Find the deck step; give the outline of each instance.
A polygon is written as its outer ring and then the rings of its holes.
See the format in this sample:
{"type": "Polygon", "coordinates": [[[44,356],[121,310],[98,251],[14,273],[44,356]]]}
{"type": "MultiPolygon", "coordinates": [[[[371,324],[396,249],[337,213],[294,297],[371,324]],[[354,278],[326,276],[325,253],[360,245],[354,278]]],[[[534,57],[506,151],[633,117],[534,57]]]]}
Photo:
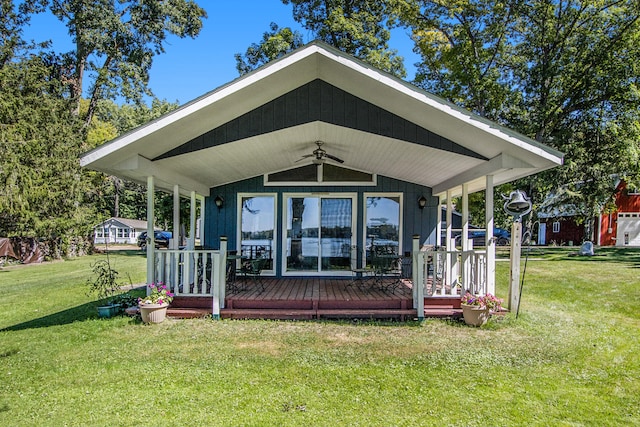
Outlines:
{"type": "Polygon", "coordinates": [[[318,318],[322,317],[325,318],[348,318],[352,319],[357,318],[365,318],[369,319],[374,318],[378,319],[391,318],[399,318],[403,320],[407,318],[413,318],[417,317],[417,313],[415,309],[318,309],[317,314],[318,318]]]}
{"type": "MultiPolygon", "coordinates": [[[[227,319],[263,319],[308,320],[322,318],[347,319],[374,319],[397,318],[403,320],[417,318],[417,313],[415,309],[321,309],[317,310],[307,309],[292,309],[284,308],[280,309],[270,308],[243,308],[241,309],[221,309],[221,317],[227,319]]],[[[424,318],[458,318],[462,317],[462,311],[453,307],[435,306],[425,306],[424,313],[424,318]]],[[[195,308],[168,308],[167,315],[172,318],[202,318],[211,315],[211,309],[195,308]]]]}
{"type": "Polygon", "coordinates": [[[462,310],[451,306],[437,305],[424,306],[425,318],[454,318],[456,319],[462,317],[462,310]]]}
{"type": "Polygon", "coordinates": [[[316,311],[314,310],[278,309],[252,309],[245,308],[241,309],[221,309],[221,317],[224,319],[259,319],[282,320],[310,320],[315,317],[316,311]]]}
{"type": "Polygon", "coordinates": [[[207,309],[194,307],[195,308],[167,308],[167,316],[173,318],[187,319],[190,318],[203,318],[211,315],[212,313],[211,309],[207,309]]]}

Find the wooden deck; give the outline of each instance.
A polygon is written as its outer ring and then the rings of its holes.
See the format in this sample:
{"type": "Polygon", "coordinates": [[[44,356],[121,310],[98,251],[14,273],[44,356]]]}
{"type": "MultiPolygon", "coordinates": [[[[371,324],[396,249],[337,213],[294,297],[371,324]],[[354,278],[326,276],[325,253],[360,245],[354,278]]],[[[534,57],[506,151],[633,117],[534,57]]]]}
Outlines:
{"type": "MultiPolygon", "coordinates": [[[[409,320],[419,317],[413,306],[411,282],[404,280],[394,289],[381,290],[379,285],[359,286],[348,279],[300,278],[263,278],[264,292],[257,283],[248,282],[245,289],[237,292],[227,292],[225,300],[225,308],[221,309],[221,317],[225,319],[313,319],[328,318],[351,319],[386,319],[409,320]]],[[[181,318],[194,317],[202,317],[211,314],[212,297],[176,297],[168,310],[168,316],[181,318]]],[[[424,317],[460,317],[459,298],[426,298],[424,317]]],[[[383,288],[389,283],[384,281],[383,288]]]]}

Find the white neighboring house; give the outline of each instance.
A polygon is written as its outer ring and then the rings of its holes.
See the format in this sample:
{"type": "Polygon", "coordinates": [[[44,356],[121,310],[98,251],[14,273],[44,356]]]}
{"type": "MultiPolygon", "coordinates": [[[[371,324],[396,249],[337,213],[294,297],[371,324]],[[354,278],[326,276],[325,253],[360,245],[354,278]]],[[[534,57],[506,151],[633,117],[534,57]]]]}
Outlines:
{"type": "Polygon", "coordinates": [[[94,244],[102,244],[106,243],[117,244],[137,244],[137,239],[140,233],[147,231],[147,221],[113,217],[93,227],[94,229],[94,244]]]}

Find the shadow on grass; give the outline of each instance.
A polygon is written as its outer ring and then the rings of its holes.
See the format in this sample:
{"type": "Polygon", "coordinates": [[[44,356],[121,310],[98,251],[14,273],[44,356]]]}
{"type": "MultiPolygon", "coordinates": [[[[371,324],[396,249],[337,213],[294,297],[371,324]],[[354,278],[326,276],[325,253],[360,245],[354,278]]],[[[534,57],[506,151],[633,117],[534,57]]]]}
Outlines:
{"type": "MultiPolygon", "coordinates": [[[[579,255],[580,246],[574,247],[559,247],[523,246],[521,256],[523,260],[527,255],[531,258],[548,261],[562,261],[597,262],[612,262],[626,264],[634,268],[640,268],[640,248],[608,247],[595,247],[593,256],[579,255]]],[[[497,257],[509,259],[509,251],[503,250],[497,253],[497,257]]]]}
{"type": "MultiPolygon", "coordinates": [[[[128,256],[141,257],[146,258],[146,252],[142,251],[139,249],[127,249],[125,250],[110,250],[108,251],[110,255],[124,256],[128,256]]],[[[103,250],[97,250],[94,254],[105,255],[105,251],[103,250]]]]}
{"type": "Polygon", "coordinates": [[[9,331],[16,331],[29,329],[44,328],[52,326],[66,325],[75,322],[99,318],[97,312],[97,307],[104,304],[107,300],[95,301],[71,308],[55,313],[27,321],[0,329],[0,332],[9,331]]]}
{"type": "Polygon", "coordinates": [[[566,258],[573,261],[592,262],[611,262],[627,264],[631,267],[638,268],[640,267],[640,248],[624,248],[608,247],[606,248],[595,248],[593,256],[589,256],[579,255],[577,250],[568,254],[566,258]]]}

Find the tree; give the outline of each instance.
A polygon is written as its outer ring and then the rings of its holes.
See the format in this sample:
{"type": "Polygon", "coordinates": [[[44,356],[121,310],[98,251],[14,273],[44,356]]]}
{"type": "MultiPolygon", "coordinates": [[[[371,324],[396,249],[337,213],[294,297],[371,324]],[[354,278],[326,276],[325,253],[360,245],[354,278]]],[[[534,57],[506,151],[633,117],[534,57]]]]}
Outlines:
{"type": "Polygon", "coordinates": [[[507,71],[509,55],[512,47],[510,41],[514,31],[514,8],[508,3],[489,1],[461,0],[441,1],[418,1],[419,7],[404,8],[403,21],[412,28],[412,37],[415,43],[415,51],[421,55],[421,61],[417,66],[415,83],[420,86],[478,114],[495,120],[499,119],[510,94],[510,83],[507,71]]]}
{"type": "MultiPolygon", "coordinates": [[[[175,108],[174,104],[154,99],[151,109],[141,102],[143,95],[151,93],[147,86],[147,76],[153,56],[162,52],[164,41],[171,34],[179,37],[196,36],[201,28],[201,18],[207,15],[194,2],[185,0],[153,1],[68,1],[26,0],[18,4],[4,0],[0,0],[0,180],[0,235],[17,236],[30,236],[61,244],[74,238],[87,236],[97,217],[121,213],[138,218],[145,192],[140,186],[98,173],[81,169],[77,160],[80,154],[134,127],[175,108]],[[22,28],[28,24],[31,14],[44,12],[48,9],[67,25],[76,45],[76,50],[60,54],[48,51],[49,41],[38,44],[22,41],[22,28]],[[116,106],[109,100],[117,96],[136,101],[136,105],[116,106]],[[89,100],[81,99],[82,88],[89,86],[89,100]],[[88,74],[94,80],[88,85],[84,83],[88,74]]],[[[53,256],[66,253],[64,248],[53,256]]]]}
{"type": "MultiPolygon", "coordinates": [[[[517,46],[517,57],[521,58],[513,78],[522,95],[514,125],[524,133],[565,152],[565,165],[540,175],[537,179],[555,186],[566,185],[573,196],[570,201],[581,207],[588,219],[597,216],[613,195],[612,175],[633,175],[638,173],[638,146],[640,139],[633,124],[639,121],[640,98],[638,94],[640,49],[640,6],[637,2],[601,1],[571,1],[559,2],[547,0],[522,4],[518,9],[522,27],[517,46]]],[[[591,221],[585,221],[586,229],[592,231],[591,221]]],[[[536,191],[539,186],[534,180],[531,191],[536,191]]]]}
{"type": "MultiPolygon", "coordinates": [[[[105,100],[100,102],[88,131],[87,140],[89,147],[93,148],[126,132],[150,121],[177,108],[177,104],[154,99],[150,107],[145,104],[137,105],[124,105],[120,106],[109,100],[105,100]]],[[[142,185],[121,179],[114,176],[106,176],[102,173],[87,171],[88,175],[92,177],[92,190],[89,196],[91,202],[96,208],[100,216],[107,217],[120,217],[138,219],[146,219],[146,188],[142,185]]],[[[171,222],[172,213],[162,209],[155,212],[157,223],[164,223],[171,222]]],[[[166,194],[158,192],[156,196],[156,200],[164,200],[166,194]]],[[[83,102],[81,105],[83,110],[87,103],[83,102]]],[[[158,204],[164,206],[166,202],[160,202],[158,204]]],[[[172,204],[168,205],[172,208],[172,204]]]]}
{"type": "Polygon", "coordinates": [[[0,70],[0,178],[0,235],[11,236],[28,236],[49,239],[56,241],[70,236],[86,236],[91,208],[82,204],[87,182],[79,165],[77,158],[84,149],[81,123],[72,115],[69,100],[59,96],[65,90],[55,76],[55,69],[42,58],[35,56],[29,59],[5,64],[0,70]]]}
{"type": "Polygon", "coordinates": [[[42,4],[49,6],[52,13],[66,25],[75,43],[75,50],[61,54],[59,65],[61,74],[68,83],[70,96],[76,103],[74,111],[78,114],[83,88],[87,86],[89,103],[84,125],[89,125],[100,100],[121,97],[141,104],[143,95],[153,95],[148,86],[149,73],[154,55],[164,53],[164,43],[169,35],[180,37],[197,37],[207,13],[192,0],[121,0],[116,2],[109,0],[42,0],[42,4]],[[84,84],[87,78],[92,79],[89,85],[84,84]]]}
{"type": "Polygon", "coordinates": [[[397,51],[389,48],[390,28],[394,26],[396,17],[395,1],[365,0],[281,0],[285,4],[293,4],[293,18],[305,28],[312,32],[313,36],[384,71],[391,73],[402,78],[406,76],[402,57],[397,55],[397,51]]]}
{"type": "Polygon", "coordinates": [[[260,43],[253,43],[246,51],[244,55],[237,53],[235,54],[236,64],[236,68],[241,76],[253,70],[284,55],[289,52],[294,50],[303,45],[302,36],[299,32],[286,28],[279,29],[277,24],[271,22],[270,27],[271,32],[265,32],[260,43]]]}
{"type": "Polygon", "coordinates": [[[532,0],[506,3],[493,0],[462,0],[451,2],[416,0],[408,2],[420,10],[420,16],[403,15],[403,22],[412,28],[417,50],[422,54],[426,64],[421,70],[419,84],[457,103],[509,126],[565,153],[565,165],[519,182],[538,204],[554,187],[568,183],[573,187],[571,192],[590,215],[596,213],[612,195],[611,174],[638,174],[639,78],[638,65],[640,58],[640,5],[636,2],[589,0],[532,0]]]}
{"type": "Polygon", "coordinates": [[[17,52],[25,47],[26,43],[22,38],[22,27],[28,22],[31,9],[28,4],[23,4],[16,8],[13,0],[0,0],[0,69],[9,62],[13,60],[17,52]]]}

